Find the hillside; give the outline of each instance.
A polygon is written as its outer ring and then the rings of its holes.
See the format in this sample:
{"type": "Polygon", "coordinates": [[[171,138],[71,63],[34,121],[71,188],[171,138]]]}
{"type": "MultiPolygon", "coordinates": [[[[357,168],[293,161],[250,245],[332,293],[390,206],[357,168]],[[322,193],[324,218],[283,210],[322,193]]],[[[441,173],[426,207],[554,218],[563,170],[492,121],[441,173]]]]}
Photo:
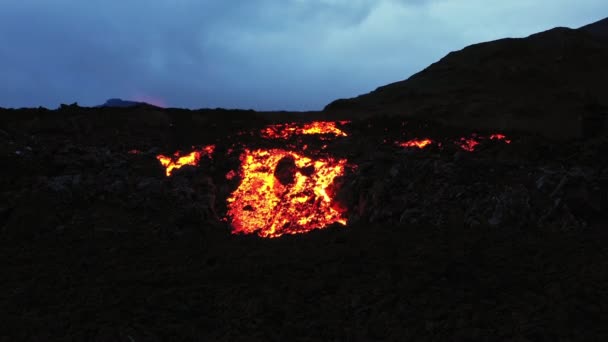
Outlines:
{"type": "Polygon", "coordinates": [[[251,111],[162,109],[149,106],[83,108],[73,104],[52,111],[43,109],[0,110],[0,165],[6,165],[0,178],[0,273],[1,341],[507,341],[608,340],[607,244],[608,138],[564,143],[526,135],[476,134],[470,131],[394,117],[336,122],[269,122],[268,117],[302,118],[305,114],[259,113],[251,111]]]}
{"type": "Polygon", "coordinates": [[[334,115],[356,114],[360,116],[381,115],[397,115],[422,119],[476,129],[496,129],[506,131],[523,131],[540,134],[552,138],[565,139],[606,134],[605,119],[608,109],[608,87],[604,86],[608,78],[608,39],[608,19],[603,20],[577,29],[559,27],[524,38],[509,38],[472,45],[458,51],[450,53],[434,64],[405,80],[380,87],[369,93],[349,99],[340,99],[329,104],[325,109],[334,115]]]}
{"type": "Polygon", "coordinates": [[[50,110],[44,108],[0,109],[0,247],[0,341],[608,341],[608,313],[608,136],[602,136],[601,116],[606,107],[604,91],[606,46],[601,22],[578,30],[559,28],[523,39],[510,39],[476,45],[454,53],[406,81],[383,87],[368,95],[331,104],[329,112],[256,112],[252,110],[163,108],[118,100],[105,106],[86,108],[75,103],[50,110]],[[482,130],[483,125],[540,132],[555,137],[576,137],[584,132],[594,138],[563,141],[499,129],[482,130]],[[376,114],[409,114],[435,121],[376,114]]]}

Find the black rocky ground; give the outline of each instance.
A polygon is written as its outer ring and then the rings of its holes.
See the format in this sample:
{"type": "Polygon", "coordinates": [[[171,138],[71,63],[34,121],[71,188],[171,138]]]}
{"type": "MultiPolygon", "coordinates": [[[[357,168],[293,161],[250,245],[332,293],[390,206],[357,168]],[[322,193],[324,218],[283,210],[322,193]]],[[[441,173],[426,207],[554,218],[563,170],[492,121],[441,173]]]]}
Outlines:
{"type": "MultiPolygon", "coordinates": [[[[138,107],[118,109],[63,107],[57,111],[38,109],[0,112],[0,229],[2,326],[0,340],[172,341],[177,340],[256,341],[483,340],[546,341],[604,340],[608,338],[608,255],[606,221],[608,182],[608,149],[605,138],[557,143],[529,135],[510,136],[512,143],[484,140],[474,153],[465,152],[452,142],[473,132],[386,117],[355,121],[343,126],[349,137],[325,140],[314,137],[295,137],[287,141],[263,140],[256,132],[282,114],[241,111],[191,111],[138,107]],[[238,184],[238,178],[226,181],[225,173],[239,167],[238,152],[245,147],[299,148],[308,144],[310,153],[348,158],[354,167],[331,189],[349,212],[349,227],[335,226],[305,234],[272,239],[231,235],[229,226],[223,220],[226,198],[238,184]],[[207,144],[218,145],[213,160],[205,160],[199,168],[184,167],[167,178],[154,156],[207,144]],[[425,137],[442,142],[442,148],[406,149],[395,146],[392,141],[425,137]]],[[[474,132],[484,136],[494,132],[474,132]]]]}

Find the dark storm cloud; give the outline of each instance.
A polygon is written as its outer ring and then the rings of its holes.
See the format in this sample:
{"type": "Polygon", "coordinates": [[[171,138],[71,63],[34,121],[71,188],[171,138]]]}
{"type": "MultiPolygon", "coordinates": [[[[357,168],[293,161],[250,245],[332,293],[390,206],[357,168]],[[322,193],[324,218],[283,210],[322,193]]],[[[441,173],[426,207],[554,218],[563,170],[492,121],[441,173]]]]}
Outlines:
{"type": "Polygon", "coordinates": [[[96,105],[111,97],[158,99],[172,106],[189,107],[233,107],[263,109],[318,109],[336,97],[348,97],[369,91],[382,84],[403,79],[449,52],[474,42],[506,36],[521,36],[557,25],[578,26],[600,18],[608,7],[603,0],[579,1],[575,6],[565,0],[514,0],[490,6],[483,0],[252,0],[245,1],[145,0],[1,0],[0,23],[0,106],[50,106],[77,101],[84,105],[96,105]]]}

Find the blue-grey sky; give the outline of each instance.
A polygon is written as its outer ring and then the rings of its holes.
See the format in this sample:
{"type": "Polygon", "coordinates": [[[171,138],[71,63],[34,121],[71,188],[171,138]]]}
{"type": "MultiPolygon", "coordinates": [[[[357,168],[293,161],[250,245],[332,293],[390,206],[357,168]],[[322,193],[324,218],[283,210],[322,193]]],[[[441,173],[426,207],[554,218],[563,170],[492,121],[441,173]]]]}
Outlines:
{"type": "Polygon", "coordinates": [[[268,110],[317,110],[337,98],[350,97],[370,91],[381,85],[404,79],[450,52],[473,43],[505,37],[521,37],[557,26],[578,27],[608,16],[608,0],[510,0],[506,1],[464,0],[0,0],[0,107],[56,107],[61,103],[77,102],[85,106],[97,105],[112,97],[146,101],[166,106],[195,108],[216,107],[268,110]]]}

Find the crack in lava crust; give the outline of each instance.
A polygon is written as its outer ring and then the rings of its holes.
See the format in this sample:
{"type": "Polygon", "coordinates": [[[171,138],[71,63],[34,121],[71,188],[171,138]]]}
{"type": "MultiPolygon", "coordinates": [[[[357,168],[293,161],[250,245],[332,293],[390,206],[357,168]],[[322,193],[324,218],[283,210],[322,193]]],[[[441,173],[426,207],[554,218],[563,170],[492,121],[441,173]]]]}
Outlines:
{"type": "Polygon", "coordinates": [[[215,150],[215,145],[208,145],[184,155],[180,154],[180,152],[175,152],[173,157],[169,156],[161,155],[156,156],[157,159],[166,170],[166,175],[167,177],[171,176],[173,170],[181,168],[185,165],[198,166],[200,161],[203,156],[211,157],[215,150]]]}
{"type": "Polygon", "coordinates": [[[344,137],[349,136],[336,125],[345,125],[351,121],[340,121],[336,122],[332,121],[315,121],[304,124],[291,123],[283,124],[276,124],[270,125],[263,129],[261,132],[262,137],[273,139],[287,139],[294,135],[331,135],[334,137],[344,137]]]}
{"type": "Polygon", "coordinates": [[[242,180],[239,186],[228,199],[228,215],[231,219],[234,234],[245,233],[256,233],[262,237],[278,237],[284,234],[296,234],[322,228],[334,223],[346,224],[345,213],[332,198],[331,189],[335,178],[344,174],[344,169],[347,163],[346,159],[312,159],[293,152],[279,149],[259,149],[252,151],[246,150],[241,156],[241,166],[240,175],[242,180]]]}

